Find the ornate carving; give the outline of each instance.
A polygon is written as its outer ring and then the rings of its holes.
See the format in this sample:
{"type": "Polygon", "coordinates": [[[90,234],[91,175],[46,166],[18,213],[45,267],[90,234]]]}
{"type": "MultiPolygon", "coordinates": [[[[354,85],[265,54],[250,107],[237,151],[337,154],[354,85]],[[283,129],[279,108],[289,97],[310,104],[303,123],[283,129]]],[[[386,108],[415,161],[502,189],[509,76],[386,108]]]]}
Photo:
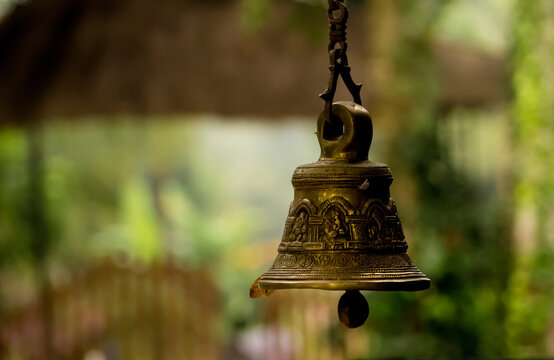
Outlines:
{"type": "Polygon", "coordinates": [[[348,215],[354,215],[356,212],[356,210],[347,200],[340,196],[334,196],[321,204],[317,209],[317,215],[321,215],[325,214],[330,207],[335,207],[339,209],[343,214],[348,215]]]}
{"type": "Polygon", "coordinates": [[[292,205],[286,222],[282,241],[279,247],[279,251],[303,251],[371,249],[377,251],[388,251],[399,252],[407,249],[401,224],[396,211],[396,207],[392,198],[387,205],[378,199],[370,199],[358,210],[344,198],[339,196],[334,196],[326,201],[316,208],[308,199],[303,199],[295,205],[292,205]]]}
{"type": "Polygon", "coordinates": [[[301,201],[296,204],[291,204],[291,206],[289,210],[289,216],[293,216],[303,209],[307,212],[308,215],[315,215],[316,211],[316,209],[313,205],[309,199],[302,199],[301,201]]]}
{"type": "Polygon", "coordinates": [[[304,243],[307,239],[308,229],[308,216],[305,211],[301,211],[295,219],[292,228],[291,233],[289,237],[289,241],[292,242],[304,243]]]}
{"type": "Polygon", "coordinates": [[[324,248],[333,250],[338,249],[343,249],[346,247],[345,230],[344,220],[343,215],[339,209],[334,207],[329,207],[326,211],[325,215],[323,217],[323,223],[319,230],[319,239],[325,243],[324,248]]]}
{"type": "Polygon", "coordinates": [[[414,265],[406,254],[389,254],[385,255],[365,253],[329,252],[319,252],[311,254],[304,253],[296,255],[288,253],[284,254],[278,254],[273,265],[272,269],[300,269],[327,270],[332,272],[337,270],[333,268],[356,268],[362,270],[366,268],[378,269],[380,272],[395,271],[414,267],[414,265]]]}

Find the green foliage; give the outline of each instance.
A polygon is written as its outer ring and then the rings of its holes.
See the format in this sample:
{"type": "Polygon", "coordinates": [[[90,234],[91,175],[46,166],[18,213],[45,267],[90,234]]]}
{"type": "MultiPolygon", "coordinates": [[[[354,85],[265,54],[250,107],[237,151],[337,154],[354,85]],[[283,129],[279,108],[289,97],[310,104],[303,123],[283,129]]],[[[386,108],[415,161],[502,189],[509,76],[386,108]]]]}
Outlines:
{"type": "Polygon", "coordinates": [[[251,32],[254,32],[262,28],[266,22],[269,15],[270,14],[271,0],[241,0],[241,23],[244,29],[251,32]]]}
{"type": "MultiPolygon", "coordinates": [[[[322,43],[328,40],[327,16],[326,12],[327,4],[326,0],[297,0],[290,3],[288,10],[284,15],[284,23],[287,28],[300,34],[305,35],[311,42],[322,43]]],[[[247,33],[254,33],[261,30],[270,22],[276,22],[269,17],[275,4],[275,0],[241,0],[240,19],[242,27],[247,33]]]]}
{"type": "MultiPolygon", "coordinates": [[[[381,357],[475,356],[496,357],[505,355],[506,337],[503,321],[506,311],[503,297],[510,273],[512,260],[506,199],[501,199],[493,179],[472,176],[454,163],[451,153],[451,143],[441,135],[441,125],[450,120],[439,115],[437,107],[438,88],[431,48],[431,44],[437,29],[435,21],[440,18],[445,6],[452,2],[425,2],[397,1],[403,26],[398,41],[396,56],[392,59],[396,73],[394,92],[399,99],[395,105],[402,108],[403,130],[392,145],[391,154],[401,158],[392,160],[395,164],[394,173],[402,164],[408,169],[417,192],[417,207],[414,214],[403,220],[414,239],[407,239],[418,247],[411,247],[410,254],[432,280],[432,289],[421,293],[396,293],[371,295],[370,302],[375,310],[372,319],[372,356],[381,357]]],[[[480,156],[474,149],[464,149],[474,156],[480,156]]],[[[399,210],[402,217],[402,206],[399,202],[399,210]]],[[[472,121],[470,116],[463,121],[472,121]]]]}
{"type": "Polygon", "coordinates": [[[160,236],[155,208],[148,184],[144,179],[132,179],[123,186],[121,197],[121,217],[124,223],[127,224],[130,241],[130,249],[137,249],[137,256],[147,261],[151,261],[157,258],[161,255],[162,247],[160,243],[160,236]]]}
{"type": "Polygon", "coordinates": [[[26,139],[24,133],[17,129],[6,129],[0,133],[0,190],[0,236],[0,271],[5,267],[14,266],[14,263],[29,257],[29,236],[26,203],[21,200],[27,198],[28,186],[28,175],[26,169],[27,156],[26,139]]]}
{"type": "MultiPolygon", "coordinates": [[[[133,263],[158,262],[170,259],[208,270],[224,296],[221,329],[229,337],[240,327],[259,321],[256,310],[261,303],[249,300],[248,290],[254,279],[260,275],[274,255],[273,251],[262,256],[245,250],[258,240],[276,239],[282,232],[283,220],[291,193],[290,176],[302,153],[306,162],[317,158],[316,140],[303,122],[287,122],[276,127],[266,124],[222,121],[212,117],[200,118],[157,119],[149,123],[120,117],[109,119],[82,119],[77,123],[53,121],[40,129],[42,141],[41,146],[45,211],[54,241],[48,242],[46,269],[57,269],[52,272],[54,284],[58,275],[84,272],[87,267],[107,258],[130,259],[133,263]],[[300,145],[276,152],[284,140],[300,145]]],[[[27,299],[37,289],[32,277],[34,262],[30,247],[30,240],[34,227],[28,215],[29,183],[28,154],[29,142],[24,129],[1,129],[0,138],[0,276],[3,280],[0,296],[0,305],[10,308],[27,299]]]]}
{"type": "Polygon", "coordinates": [[[328,38],[326,22],[327,24],[327,17],[325,7],[321,6],[321,2],[317,1],[311,1],[301,2],[299,1],[294,3],[292,10],[289,16],[288,21],[292,29],[297,30],[306,35],[313,42],[324,43],[328,38]]]}
{"type": "Polygon", "coordinates": [[[517,1],[515,9],[516,18],[514,32],[514,67],[513,84],[515,95],[514,111],[515,129],[515,190],[515,245],[520,254],[510,281],[506,300],[509,311],[506,321],[508,333],[510,353],[516,356],[541,356],[545,350],[545,335],[552,324],[554,296],[551,274],[554,270],[554,241],[551,224],[554,216],[554,125],[552,118],[554,111],[554,76],[551,70],[554,66],[554,39],[551,30],[554,19],[554,8],[550,2],[539,2],[517,1]]]}

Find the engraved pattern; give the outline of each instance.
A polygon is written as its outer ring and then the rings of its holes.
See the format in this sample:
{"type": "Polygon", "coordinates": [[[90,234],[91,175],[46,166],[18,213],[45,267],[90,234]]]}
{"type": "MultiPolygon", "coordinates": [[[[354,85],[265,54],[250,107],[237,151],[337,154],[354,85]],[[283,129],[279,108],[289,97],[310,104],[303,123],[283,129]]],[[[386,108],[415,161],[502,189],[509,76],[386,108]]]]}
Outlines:
{"type": "Polygon", "coordinates": [[[344,226],[344,220],[341,213],[337,208],[331,207],[326,212],[323,218],[323,226],[320,227],[319,238],[325,243],[324,248],[333,250],[338,249],[344,249],[346,244],[346,240],[345,236],[346,232],[344,226]]]}
{"type": "Polygon", "coordinates": [[[289,237],[289,241],[292,242],[302,243],[306,242],[308,230],[308,216],[305,211],[301,211],[295,219],[293,224],[291,233],[289,237]]]}
{"type": "Polygon", "coordinates": [[[288,253],[277,255],[272,267],[268,273],[288,273],[287,269],[291,271],[299,269],[303,271],[307,269],[319,272],[334,272],[339,268],[346,268],[350,272],[366,272],[370,269],[375,272],[394,272],[410,270],[415,271],[419,271],[412,262],[407,254],[378,254],[356,253],[318,252],[320,253],[307,254],[307,253],[295,255],[288,253]]]}
{"type": "MultiPolygon", "coordinates": [[[[360,210],[356,209],[345,199],[339,196],[334,196],[326,201],[316,208],[308,199],[304,199],[296,204],[291,205],[287,219],[281,243],[278,248],[280,252],[290,251],[353,250],[371,250],[379,252],[405,252],[407,248],[401,224],[397,214],[396,207],[391,197],[387,205],[378,199],[370,199],[365,202],[360,210]]],[[[312,259],[309,264],[317,264],[317,260],[312,259]]]]}

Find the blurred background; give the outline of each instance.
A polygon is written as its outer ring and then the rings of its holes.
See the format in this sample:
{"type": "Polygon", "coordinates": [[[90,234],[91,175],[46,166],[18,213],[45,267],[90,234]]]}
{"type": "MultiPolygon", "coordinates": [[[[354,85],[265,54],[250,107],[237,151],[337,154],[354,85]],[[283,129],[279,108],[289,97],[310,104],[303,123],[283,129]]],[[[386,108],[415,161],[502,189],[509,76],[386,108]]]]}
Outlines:
{"type": "MultiPolygon", "coordinates": [[[[353,79],[363,82],[362,100],[374,120],[374,140],[369,159],[389,164],[395,177],[391,192],[396,201],[413,260],[433,280],[431,289],[421,292],[364,292],[371,309],[367,324],[355,330],[345,329],[337,320],[336,305],[341,292],[299,290],[279,291],[267,298],[249,299],[249,286],[274,261],[292,194],[290,178],[296,166],[318,160],[319,148],[314,131],[328,77],[326,1],[322,0],[133,0],[0,0],[0,359],[356,359],[420,357],[554,357],[554,1],[544,0],[351,0],[348,36],[353,79]]],[[[335,99],[349,99],[343,88],[335,99]]]]}

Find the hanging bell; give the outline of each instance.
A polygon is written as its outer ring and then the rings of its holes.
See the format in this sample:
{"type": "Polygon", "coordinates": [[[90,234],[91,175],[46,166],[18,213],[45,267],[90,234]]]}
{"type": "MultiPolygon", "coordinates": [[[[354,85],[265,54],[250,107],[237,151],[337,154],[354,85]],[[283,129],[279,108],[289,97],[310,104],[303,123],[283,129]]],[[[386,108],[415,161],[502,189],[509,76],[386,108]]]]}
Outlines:
{"type": "Polygon", "coordinates": [[[292,176],[294,195],[285,224],[284,232],[278,248],[278,254],[270,269],[258,278],[251,288],[251,298],[265,295],[276,289],[309,288],[346,291],[339,301],[338,311],[340,320],[349,327],[357,327],[364,323],[368,315],[368,304],[358,290],[398,290],[411,291],[427,289],[431,282],[414,264],[407,253],[407,246],[394,201],[390,196],[390,186],[393,180],[389,166],[367,160],[373,134],[372,121],[367,110],[361,105],[360,92],[361,86],[352,80],[346,54],[346,21],[349,13],[341,0],[329,0],[330,42],[329,46],[330,66],[329,88],[319,96],[326,102],[317,122],[317,136],[322,154],[317,162],[299,166],[292,176]],[[354,101],[333,101],[339,76],[342,78],[354,101]]]}
{"type": "Polygon", "coordinates": [[[372,121],[366,109],[353,102],[342,101],[333,103],[332,114],[341,121],[342,126],[327,122],[323,111],[318,120],[317,135],[321,149],[320,161],[298,167],[293,175],[294,199],[291,204],[277,256],[271,268],[259,278],[259,288],[266,289],[309,288],[332,290],[421,290],[429,287],[431,281],[414,265],[407,252],[407,246],[395,205],[389,191],[393,178],[388,166],[367,160],[372,138],[372,121]]]}
{"type": "Polygon", "coordinates": [[[294,199],[291,204],[276,259],[270,269],[257,280],[259,288],[267,290],[297,288],[309,288],[347,291],[339,303],[339,317],[348,327],[358,327],[367,319],[367,304],[361,295],[353,293],[352,290],[422,290],[430,287],[430,281],[414,264],[407,253],[407,246],[394,201],[390,196],[390,188],[393,178],[388,165],[368,161],[368,154],[372,139],[372,121],[366,109],[354,102],[340,101],[332,104],[333,122],[327,121],[326,111],[322,111],[317,124],[317,135],[321,150],[320,159],[314,163],[298,166],[293,175],[294,199]]]}

